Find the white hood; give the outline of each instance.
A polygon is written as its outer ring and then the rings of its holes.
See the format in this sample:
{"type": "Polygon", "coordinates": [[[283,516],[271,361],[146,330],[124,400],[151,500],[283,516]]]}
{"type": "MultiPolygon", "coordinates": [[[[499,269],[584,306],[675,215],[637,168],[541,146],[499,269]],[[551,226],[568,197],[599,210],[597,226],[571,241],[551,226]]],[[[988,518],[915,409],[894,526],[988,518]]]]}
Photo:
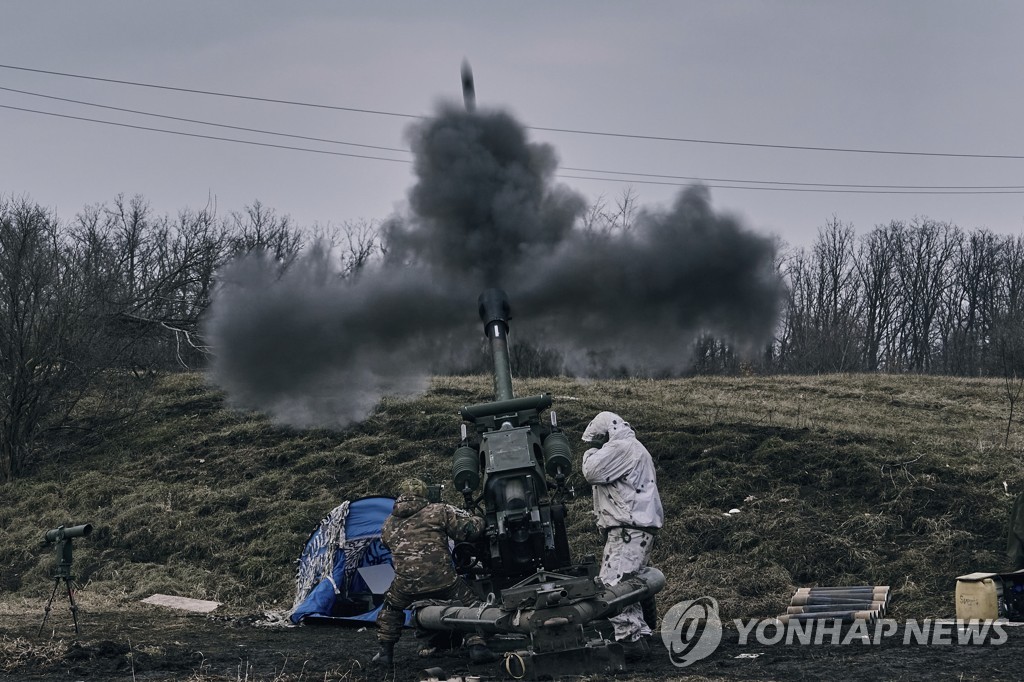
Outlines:
{"type": "Polygon", "coordinates": [[[604,411],[598,414],[588,425],[583,433],[582,440],[587,441],[593,440],[596,436],[607,433],[609,437],[609,441],[624,437],[635,435],[628,423],[623,420],[620,416],[612,412],[604,411]]]}
{"type": "Polygon", "coordinates": [[[583,433],[582,440],[589,441],[606,432],[610,439],[603,447],[590,449],[584,454],[582,472],[585,478],[593,487],[594,511],[599,529],[621,526],[648,528],[660,528],[664,521],[663,509],[657,487],[655,469],[649,451],[636,439],[634,430],[617,414],[605,411],[600,413],[592,420],[583,433]]]}

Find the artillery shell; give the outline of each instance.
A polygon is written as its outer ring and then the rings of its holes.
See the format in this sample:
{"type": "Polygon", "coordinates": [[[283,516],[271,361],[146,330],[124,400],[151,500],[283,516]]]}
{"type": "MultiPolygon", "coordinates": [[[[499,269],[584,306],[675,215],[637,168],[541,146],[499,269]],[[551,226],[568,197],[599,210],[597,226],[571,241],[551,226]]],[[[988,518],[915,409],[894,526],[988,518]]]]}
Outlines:
{"type": "Polygon", "coordinates": [[[838,620],[842,622],[852,622],[858,620],[866,621],[871,624],[875,619],[874,614],[870,611],[835,611],[806,614],[787,614],[779,616],[778,619],[781,623],[796,622],[811,620],[838,620]]]}
{"type": "Polygon", "coordinates": [[[829,594],[825,595],[811,594],[796,595],[791,599],[790,606],[800,606],[818,604],[837,604],[861,601],[878,601],[888,603],[888,594],[874,594],[868,593],[859,595],[841,594],[829,594]]]}
{"type": "Polygon", "coordinates": [[[790,606],[786,609],[788,614],[798,614],[815,613],[835,611],[858,611],[862,610],[875,612],[879,614],[884,611],[885,605],[883,602],[869,602],[834,604],[828,604],[796,606],[790,606]]]}
{"type": "Polygon", "coordinates": [[[866,591],[889,590],[889,586],[859,585],[857,586],[819,586],[798,588],[796,592],[806,592],[849,591],[858,591],[862,590],[866,591]]]}
{"type": "Polygon", "coordinates": [[[811,594],[820,595],[851,594],[888,594],[890,590],[888,586],[878,586],[876,587],[827,588],[800,588],[796,590],[795,595],[811,594]]]}
{"type": "Polygon", "coordinates": [[[461,71],[462,85],[465,109],[469,112],[474,112],[476,108],[475,88],[473,74],[468,60],[463,60],[461,71]]]}

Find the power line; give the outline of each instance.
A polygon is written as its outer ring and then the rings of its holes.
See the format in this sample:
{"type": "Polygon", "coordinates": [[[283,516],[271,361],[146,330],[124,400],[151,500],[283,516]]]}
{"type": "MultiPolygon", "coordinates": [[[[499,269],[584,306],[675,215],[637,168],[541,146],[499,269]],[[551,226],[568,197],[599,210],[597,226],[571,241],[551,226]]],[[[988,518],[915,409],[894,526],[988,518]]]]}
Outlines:
{"type": "Polygon", "coordinates": [[[606,132],[532,126],[526,126],[530,129],[541,131],[621,138],[714,145],[790,150],[868,154],[956,158],[993,159],[1024,159],[1024,155],[929,152],[859,148],[850,148],[759,143],[742,142],[689,138],[606,132]]]}
{"type": "Polygon", "coordinates": [[[612,171],[584,168],[561,166],[561,170],[581,172],[670,179],[694,181],[706,183],[714,182],[747,183],[770,185],[805,186],[810,187],[868,189],[909,189],[932,190],[997,190],[1024,189],[1023,185],[995,186],[960,186],[898,185],[882,185],[839,183],[818,183],[760,180],[748,180],[725,178],[713,178],[650,173],[636,173],[628,171],[612,171]]]}
{"type": "Polygon", "coordinates": [[[122,80],[75,74],[0,64],[0,68],[103,82],[164,90],[222,97],[313,108],[398,117],[420,119],[424,116],[401,113],[329,105],[227,93],[169,86],[122,80]]]}
{"type": "MultiPolygon", "coordinates": [[[[786,183],[774,181],[737,180],[693,178],[678,176],[620,172],[577,168],[564,170],[610,174],[618,173],[643,177],[657,177],[683,179],[702,182],[710,188],[773,191],[878,194],[1024,194],[1024,189],[1013,191],[1014,186],[962,188],[927,188],[907,189],[903,186],[835,185],[808,183],[786,183]],[[711,184],[717,182],[752,183],[796,186],[746,186],[711,184]]],[[[405,163],[412,163],[407,159],[399,159],[290,146],[157,128],[58,113],[0,104],[0,108],[4,109],[132,129],[210,140],[230,142],[248,145],[327,155],[405,163]]],[[[638,179],[630,177],[595,177],[557,173],[560,178],[636,184],[668,186],[685,186],[690,183],[638,179]]],[[[200,123],[205,122],[188,119],[182,119],[200,123]]]]}
{"type": "MultiPolygon", "coordinates": [[[[862,189],[886,189],[890,190],[905,189],[932,190],[1001,190],[1024,189],[1022,185],[998,186],[975,186],[879,185],[843,183],[815,183],[788,181],[758,180],[688,176],[562,166],[560,170],[567,171],[648,178],[656,178],[706,183],[721,182],[729,183],[862,189]]],[[[0,86],[0,90],[47,99],[98,108],[170,120],[268,135],[285,137],[325,143],[405,153],[412,153],[409,149],[355,143],[335,140],[232,125],[120,107],[0,86]]]]}
{"type": "MultiPolygon", "coordinates": [[[[753,186],[712,184],[702,183],[709,188],[716,189],[728,189],[819,193],[879,194],[936,195],[969,195],[992,194],[1024,194],[1024,189],[1016,190],[1009,189],[955,190],[911,190],[895,189],[891,190],[879,189],[838,189],[845,186],[805,187],[753,186]]],[[[610,182],[667,186],[687,186],[689,183],[645,180],[638,180],[632,181],[627,178],[611,178],[569,175],[558,173],[558,177],[571,179],[605,181],[610,182]]]]}
{"type": "Polygon", "coordinates": [[[89,118],[12,106],[0,104],[0,108],[44,115],[134,129],[211,140],[231,142],[256,146],[337,156],[405,163],[412,163],[407,159],[399,159],[314,149],[297,147],[230,138],[177,131],[89,118]]]}
{"type": "MultiPolygon", "coordinates": [[[[531,130],[570,134],[669,142],[789,150],[846,153],[954,158],[997,159],[1017,160],[1024,159],[1024,155],[936,152],[800,145],[745,142],[598,131],[580,129],[534,126],[523,126],[531,130]]],[[[415,119],[428,118],[422,115],[314,103],[169,86],[16,66],[0,64],[0,68],[21,71],[141,87],[287,105],[415,119]]]]}
{"type": "Polygon", "coordinates": [[[347,142],[301,135],[277,132],[192,119],[149,112],[60,97],[10,88],[0,86],[0,90],[93,107],[159,118],[242,131],[334,144],[405,153],[409,153],[411,150],[405,149],[347,142]]]}

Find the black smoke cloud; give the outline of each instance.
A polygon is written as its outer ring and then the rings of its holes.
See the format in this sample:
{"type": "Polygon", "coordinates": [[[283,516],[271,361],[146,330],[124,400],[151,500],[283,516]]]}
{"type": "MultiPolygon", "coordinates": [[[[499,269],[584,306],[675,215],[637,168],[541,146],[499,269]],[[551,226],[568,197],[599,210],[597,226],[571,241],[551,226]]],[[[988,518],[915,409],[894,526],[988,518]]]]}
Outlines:
{"type": "Polygon", "coordinates": [[[551,146],[529,142],[524,128],[507,113],[442,106],[436,115],[409,129],[416,181],[409,193],[409,211],[385,222],[387,258],[353,278],[340,279],[330,266],[330,254],[314,247],[281,275],[275,263],[253,256],[232,263],[223,273],[205,328],[215,354],[211,375],[237,406],[268,412],[279,422],[300,426],[340,426],[363,419],[384,395],[410,395],[424,390],[430,374],[474,351],[480,335],[475,299],[482,289],[494,286],[507,290],[514,312],[512,339],[521,331],[564,353],[570,370],[579,374],[602,373],[611,363],[638,373],[670,373],[684,368],[689,343],[700,331],[713,331],[739,342],[758,343],[773,332],[783,289],[774,267],[773,240],[748,231],[738,220],[712,211],[706,188],[693,187],[683,191],[669,211],[642,211],[632,230],[610,234],[587,233],[577,227],[587,203],[581,196],[554,181],[558,160],[551,146]]]}
{"type": "Polygon", "coordinates": [[[711,210],[707,188],[695,186],[682,191],[669,211],[642,211],[629,231],[612,235],[571,233],[553,250],[531,263],[520,264],[509,289],[528,330],[563,350],[574,373],[601,373],[613,368],[643,374],[670,374],[681,370],[687,359],[687,347],[697,334],[709,331],[726,336],[739,345],[754,345],[767,339],[773,333],[784,288],[774,266],[776,249],[773,240],[747,231],[737,219],[711,210]]]}
{"type": "Polygon", "coordinates": [[[415,261],[451,283],[462,282],[475,288],[509,286],[515,269],[551,251],[568,238],[578,217],[586,207],[583,197],[553,182],[558,160],[551,146],[528,143],[523,127],[504,112],[470,113],[454,108],[443,108],[437,117],[413,128],[410,137],[417,182],[409,192],[410,216],[392,219],[387,226],[387,237],[395,262],[415,261]]]}
{"type": "Polygon", "coordinates": [[[232,262],[225,270],[205,328],[215,354],[210,373],[216,383],[226,390],[233,405],[268,412],[277,422],[298,426],[340,426],[363,419],[384,395],[415,395],[427,387],[431,355],[452,331],[465,326],[465,308],[473,299],[459,300],[414,269],[373,270],[356,279],[340,279],[330,266],[330,253],[314,248],[279,277],[277,263],[255,255],[232,262]]]}

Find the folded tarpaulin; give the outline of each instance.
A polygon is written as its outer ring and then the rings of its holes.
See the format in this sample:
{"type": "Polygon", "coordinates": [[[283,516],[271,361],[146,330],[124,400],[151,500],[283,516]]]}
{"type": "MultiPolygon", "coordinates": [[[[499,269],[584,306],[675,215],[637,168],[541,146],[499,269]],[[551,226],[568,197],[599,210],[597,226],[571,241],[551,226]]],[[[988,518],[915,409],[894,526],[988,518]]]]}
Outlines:
{"type": "MultiPolygon", "coordinates": [[[[300,554],[296,576],[296,598],[289,618],[294,623],[308,621],[371,622],[375,620],[394,571],[381,570],[391,565],[391,554],[380,539],[383,523],[392,511],[395,499],[388,497],[368,497],[342,503],[324,518],[310,536],[300,554]]],[[[407,612],[407,623],[411,615],[407,612]]]]}

